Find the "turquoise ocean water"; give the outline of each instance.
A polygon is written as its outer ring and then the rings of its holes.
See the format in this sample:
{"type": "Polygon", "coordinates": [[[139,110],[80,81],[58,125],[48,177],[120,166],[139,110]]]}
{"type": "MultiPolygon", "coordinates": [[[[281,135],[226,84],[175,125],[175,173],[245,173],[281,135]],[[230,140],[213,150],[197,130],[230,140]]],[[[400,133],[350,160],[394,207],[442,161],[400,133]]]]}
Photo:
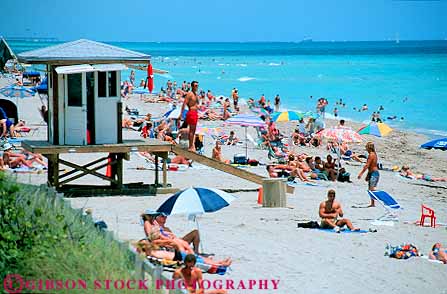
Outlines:
{"type": "MultiPolygon", "coordinates": [[[[372,113],[382,105],[381,117],[396,116],[400,119],[387,121],[391,126],[406,130],[411,130],[426,134],[432,137],[447,136],[447,41],[403,41],[399,42],[316,42],[292,43],[141,43],[115,42],[111,44],[152,55],[154,67],[170,71],[167,76],[155,75],[155,89],[165,85],[168,79],[177,81],[179,85],[184,81],[198,80],[200,87],[205,90],[211,89],[214,94],[229,96],[233,87],[237,87],[242,98],[252,97],[257,99],[263,94],[273,102],[273,97],[278,93],[281,97],[283,109],[315,110],[316,100],[320,97],[326,97],[330,102],[327,112],[331,115],[334,107],[338,108],[340,117],[360,121],[368,121],[372,113]],[[360,112],[353,109],[361,107],[366,102],[370,111],[360,112]],[[341,98],[347,104],[344,108],[334,104],[341,98]]],[[[29,41],[10,41],[9,43],[15,53],[47,46],[55,43],[29,41]]],[[[146,72],[137,72],[137,79],[146,78],[146,72]]],[[[129,72],[125,72],[122,79],[127,79],[129,72]]]]}

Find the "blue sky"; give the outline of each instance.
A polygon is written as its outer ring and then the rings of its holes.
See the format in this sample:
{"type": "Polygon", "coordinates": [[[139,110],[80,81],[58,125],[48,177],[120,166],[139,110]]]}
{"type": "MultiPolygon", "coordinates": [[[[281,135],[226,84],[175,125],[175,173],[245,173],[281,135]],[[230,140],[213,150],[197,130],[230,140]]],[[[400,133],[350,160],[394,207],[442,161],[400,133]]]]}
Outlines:
{"type": "Polygon", "coordinates": [[[0,11],[5,12],[0,19],[0,35],[7,37],[53,37],[62,40],[70,40],[86,38],[102,41],[194,42],[201,41],[299,41],[306,37],[310,37],[315,40],[380,40],[395,39],[398,35],[400,40],[447,39],[447,0],[272,0],[170,0],[166,1],[142,0],[42,0],[36,1],[26,0],[14,1],[0,0],[0,11]]]}

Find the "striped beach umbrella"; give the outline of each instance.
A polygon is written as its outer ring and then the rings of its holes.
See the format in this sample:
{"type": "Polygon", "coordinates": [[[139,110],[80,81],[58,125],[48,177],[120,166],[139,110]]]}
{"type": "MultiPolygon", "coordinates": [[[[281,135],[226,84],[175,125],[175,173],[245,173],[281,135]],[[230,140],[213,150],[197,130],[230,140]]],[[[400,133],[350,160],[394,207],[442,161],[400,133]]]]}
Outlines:
{"type": "Polygon", "coordinates": [[[247,159],[248,157],[248,152],[247,133],[247,127],[251,126],[254,127],[264,127],[266,126],[265,122],[258,117],[254,115],[246,114],[239,114],[237,115],[232,117],[228,119],[223,123],[226,125],[237,125],[245,127],[245,154],[247,159]]]}
{"type": "MultiPolygon", "coordinates": [[[[157,210],[157,212],[167,215],[180,214],[185,214],[192,217],[195,221],[200,235],[199,223],[196,216],[202,214],[217,211],[229,205],[233,200],[237,199],[235,196],[220,190],[212,188],[194,187],[177,192],[167,199],[157,210]]],[[[201,242],[202,251],[203,253],[203,239],[201,242]]]]}
{"type": "Polygon", "coordinates": [[[272,120],[275,122],[286,122],[295,120],[299,120],[304,118],[304,114],[296,111],[285,111],[283,112],[276,112],[272,114],[272,120]]]}
{"type": "Polygon", "coordinates": [[[265,122],[258,117],[254,115],[246,114],[238,114],[228,119],[223,123],[226,125],[237,125],[245,127],[251,126],[254,127],[265,127],[265,122]]]}
{"type": "Polygon", "coordinates": [[[215,212],[229,205],[236,197],[230,194],[220,190],[212,188],[194,187],[177,192],[167,199],[156,211],[167,215],[176,214],[196,215],[208,212],[215,212]]]}
{"type": "Polygon", "coordinates": [[[373,135],[379,137],[385,136],[389,134],[392,130],[388,125],[384,123],[379,123],[373,122],[368,125],[365,126],[358,130],[358,134],[364,135],[366,134],[373,135]]]}

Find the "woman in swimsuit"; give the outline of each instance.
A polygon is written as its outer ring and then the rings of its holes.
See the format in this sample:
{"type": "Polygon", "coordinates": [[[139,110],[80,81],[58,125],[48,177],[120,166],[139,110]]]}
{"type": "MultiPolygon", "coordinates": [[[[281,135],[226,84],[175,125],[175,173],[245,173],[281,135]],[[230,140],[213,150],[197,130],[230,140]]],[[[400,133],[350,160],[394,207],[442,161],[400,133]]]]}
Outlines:
{"type": "Polygon", "coordinates": [[[438,260],[444,263],[445,264],[447,264],[447,248],[443,248],[441,243],[436,243],[432,248],[431,252],[429,254],[429,258],[433,260],[438,260]]]}
{"type": "Polygon", "coordinates": [[[183,240],[176,237],[171,233],[165,231],[161,229],[161,228],[158,224],[155,219],[160,213],[153,211],[148,210],[143,214],[141,215],[143,222],[144,230],[146,234],[147,240],[155,245],[160,246],[164,246],[178,248],[182,251],[188,253],[194,253],[194,252],[186,241],[183,240]]]}

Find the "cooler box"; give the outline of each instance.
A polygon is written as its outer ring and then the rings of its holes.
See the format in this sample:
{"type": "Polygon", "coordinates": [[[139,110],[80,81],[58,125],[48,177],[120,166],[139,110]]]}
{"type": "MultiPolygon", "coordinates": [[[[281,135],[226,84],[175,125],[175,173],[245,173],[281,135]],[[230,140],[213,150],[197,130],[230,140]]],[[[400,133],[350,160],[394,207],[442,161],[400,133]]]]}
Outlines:
{"type": "Polygon", "coordinates": [[[247,164],[247,159],[245,155],[243,154],[237,154],[235,155],[234,156],[234,164],[247,164]]]}

